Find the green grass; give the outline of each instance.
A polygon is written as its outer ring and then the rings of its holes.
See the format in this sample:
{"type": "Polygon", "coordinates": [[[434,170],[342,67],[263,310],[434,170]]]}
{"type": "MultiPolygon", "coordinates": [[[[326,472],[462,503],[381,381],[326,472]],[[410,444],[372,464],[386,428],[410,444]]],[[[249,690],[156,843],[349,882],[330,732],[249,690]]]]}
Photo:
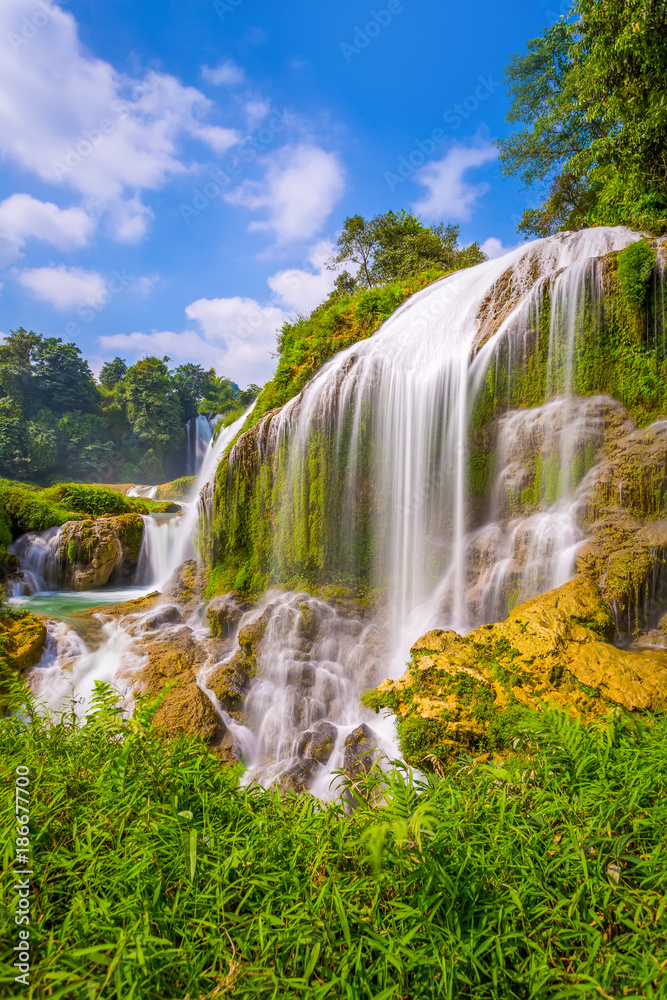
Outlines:
{"type": "Polygon", "coordinates": [[[36,532],[60,525],[68,521],[134,512],[143,513],[168,511],[171,505],[163,502],[156,502],[143,498],[128,498],[108,487],[73,483],[61,483],[45,488],[0,478],[0,546],[9,544],[11,540],[28,531],[36,532]]]}
{"type": "Polygon", "coordinates": [[[363,803],[348,818],[340,805],[323,806],[311,798],[238,787],[238,774],[221,766],[195,738],[164,742],[148,723],[153,709],[142,708],[132,724],[120,723],[107,694],[101,696],[97,714],[80,730],[64,720],[50,727],[36,717],[24,727],[14,718],[0,723],[5,766],[2,817],[4,862],[1,946],[5,995],[14,995],[8,959],[16,942],[11,875],[14,830],[13,775],[18,764],[31,766],[34,961],[30,988],[20,990],[28,998],[162,1000],[224,997],[247,998],[472,998],[667,997],[666,889],[667,885],[667,719],[658,717],[644,726],[619,718],[586,730],[551,711],[535,717],[516,754],[500,768],[467,760],[420,785],[396,771],[387,777],[384,806],[374,809],[363,803]]]}

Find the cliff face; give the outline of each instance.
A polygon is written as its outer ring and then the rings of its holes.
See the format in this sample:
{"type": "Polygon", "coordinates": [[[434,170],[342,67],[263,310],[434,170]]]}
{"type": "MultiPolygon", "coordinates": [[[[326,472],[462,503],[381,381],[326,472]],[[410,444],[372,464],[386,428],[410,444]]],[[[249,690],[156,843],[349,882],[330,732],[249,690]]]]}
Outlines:
{"type": "MultiPolygon", "coordinates": [[[[472,581],[467,598],[471,621],[502,617],[529,592],[539,592],[541,582],[526,583],[526,547],[519,538],[509,539],[513,526],[567,500],[579,539],[592,538],[579,555],[578,569],[606,585],[624,628],[646,627],[645,608],[655,600],[665,546],[664,518],[667,477],[667,359],[664,320],[664,248],[646,244],[655,268],[641,295],[630,296],[618,272],[623,251],[604,255],[564,285],[560,272],[545,281],[539,274],[508,270],[493,283],[479,308],[471,368],[476,384],[468,394],[465,433],[465,532],[469,540],[465,574],[472,581]],[[481,606],[489,563],[501,558],[511,563],[491,608],[481,606]],[[483,530],[491,524],[503,533],[504,553],[483,530]]],[[[392,486],[377,471],[377,401],[369,384],[364,395],[353,382],[359,362],[351,348],[336,376],[314,404],[306,393],[269,413],[242,436],[219,467],[199,545],[210,572],[212,594],[235,589],[251,595],[272,585],[321,591],[336,588],[380,598],[391,581],[392,566],[383,560],[396,512],[387,508],[386,495],[392,486]],[[356,407],[348,405],[354,389],[356,407]]],[[[452,543],[455,512],[446,495],[449,474],[438,455],[445,442],[433,442],[433,469],[407,485],[401,500],[407,520],[424,515],[419,527],[441,541],[441,549],[426,550],[427,575],[436,580],[452,543]]]]}

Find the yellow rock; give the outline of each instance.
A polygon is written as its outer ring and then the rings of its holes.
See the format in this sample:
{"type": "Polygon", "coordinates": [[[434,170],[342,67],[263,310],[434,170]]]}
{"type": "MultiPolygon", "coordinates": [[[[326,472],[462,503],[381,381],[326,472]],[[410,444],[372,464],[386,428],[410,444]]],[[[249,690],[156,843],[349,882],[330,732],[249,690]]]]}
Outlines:
{"type": "MultiPolygon", "coordinates": [[[[364,699],[372,707],[391,707],[400,716],[399,730],[409,720],[441,721],[449,737],[468,745],[477,745],[493,720],[512,705],[535,709],[546,700],[561,706],[564,710],[590,719],[605,714],[614,703],[634,712],[667,708],[667,652],[620,649],[610,644],[615,624],[598,585],[588,577],[580,576],[561,587],[525,602],[512,611],[505,622],[483,626],[463,637],[452,631],[430,630],[412,646],[412,662],[405,674],[395,681],[385,680],[364,699]]],[[[442,745],[442,731],[437,738],[442,745]]]]}

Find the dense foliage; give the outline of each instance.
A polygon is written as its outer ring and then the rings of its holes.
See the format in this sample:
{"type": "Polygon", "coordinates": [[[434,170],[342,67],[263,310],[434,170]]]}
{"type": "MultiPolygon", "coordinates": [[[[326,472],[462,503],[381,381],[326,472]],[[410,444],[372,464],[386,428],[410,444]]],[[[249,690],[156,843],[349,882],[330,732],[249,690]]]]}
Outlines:
{"type": "Polygon", "coordinates": [[[535,716],[510,759],[495,763],[462,759],[421,783],[397,771],[356,791],[359,806],[348,816],[343,807],[239,785],[237,772],[223,768],[196,738],[165,742],[149,723],[155,709],[142,706],[131,722],[122,722],[109,693],[99,692],[97,710],[80,729],[66,719],[51,727],[39,718],[0,721],[6,767],[1,812],[4,849],[2,923],[3,987],[11,992],[14,944],[12,868],[15,815],[11,786],[17,765],[30,766],[33,968],[27,998],[162,1000],[167,997],[306,998],[557,998],[605,996],[663,997],[667,956],[667,722],[616,717],[587,729],[550,710],[535,716]]]}
{"type": "Polygon", "coordinates": [[[438,269],[445,272],[479,263],[486,258],[476,242],[466,247],[459,246],[460,226],[442,224],[426,227],[414,213],[404,211],[398,212],[391,211],[367,221],[359,215],[346,218],[337,243],[337,252],[330,261],[331,268],[348,263],[356,272],[356,278],[345,272],[337,280],[337,292],[351,292],[355,287],[371,288],[432,269],[438,269]]]}
{"type": "Polygon", "coordinates": [[[514,57],[505,71],[512,103],[507,117],[519,130],[499,143],[504,173],[546,188],[546,200],[537,208],[525,212],[519,229],[528,234],[546,235],[562,229],[621,224],[660,233],[667,231],[667,6],[660,0],[576,0],[567,19],[562,19],[528,44],[526,53],[514,57]]]}
{"type": "Polygon", "coordinates": [[[103,486],[84,485],[75,483],[62,483],[46,488],[41,488],[18,482],[0,479],[0,548],[6,545],[23,533],[31,531],[42,531],[62,524],[69,520],[80,520],[86,518],[137,512],[142,513],[154,510],[158,512],[165,509],[167,505],[153,502],[144,498],[130,498],[103,486]]]}
{"type": "Polygon", "coordinates": [[[59,338],[44,337],[20,328],[8,336],[0,346],[0,476],[42,483],[69,477],[84,480],[159,482],[184,470],[185,424],[199,413],[225,412],[239,406],[239,398],[254,398],[258,390],[254,385],[242,393],[236,385],[195,364],[184,364],[170,371],[167,358],[146,357],[130,367],[119,357],[103,366],[98,385],[80,351],[74,344],[63,344],[59,338]]]}

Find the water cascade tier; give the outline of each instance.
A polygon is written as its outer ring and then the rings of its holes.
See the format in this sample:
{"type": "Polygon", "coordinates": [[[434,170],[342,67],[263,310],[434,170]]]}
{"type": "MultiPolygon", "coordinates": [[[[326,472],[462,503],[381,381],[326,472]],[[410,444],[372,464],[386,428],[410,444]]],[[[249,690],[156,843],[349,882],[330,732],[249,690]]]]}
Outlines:
{"type": "Polygon", "coordinates": [[[432,627],[464,633],[502,619],[521,601],[567,582],[578,568],[606,585],[620,630],[649,626],[659,592],[667,583],[659,554],[667,551],[667,521],[659,520],[667,459],[667,422],[655,419],[665,408],[664,252],[661,244],[642,315],[622,298],[616,265],[618,254],[640,237],[621,227],[558,234],[435,282],[401,306],[375,334],[338,354],[282,409],[267,414],[233,443],[246,417],[210,442],[199,477],[196,502],[185,507],[174,528],[155,523],[145,534],[141,579],[162,591],[161,604],[116,618],[108,642],[119,642],[119,632],[136,637],[124,652],[126,676],[161,677],[152,647],[167,639],[192,666],[190,717],[204,718],[200,694],[214,710],[210,745],[247,760],[249,778],[332,795],[332,774],[341,767],[351,777],[379,757],[397,754],[392,722],[363,711],[358,696],[384,678],[402,675],[412,642],[432,627]],[[216,593],[205,618],[195,584],[184,585],[183,563],[196,578],[195,550],[216,593]],[[611,538],[647,556],[635,559],[630,575],[615,568],[611,538]]]}

